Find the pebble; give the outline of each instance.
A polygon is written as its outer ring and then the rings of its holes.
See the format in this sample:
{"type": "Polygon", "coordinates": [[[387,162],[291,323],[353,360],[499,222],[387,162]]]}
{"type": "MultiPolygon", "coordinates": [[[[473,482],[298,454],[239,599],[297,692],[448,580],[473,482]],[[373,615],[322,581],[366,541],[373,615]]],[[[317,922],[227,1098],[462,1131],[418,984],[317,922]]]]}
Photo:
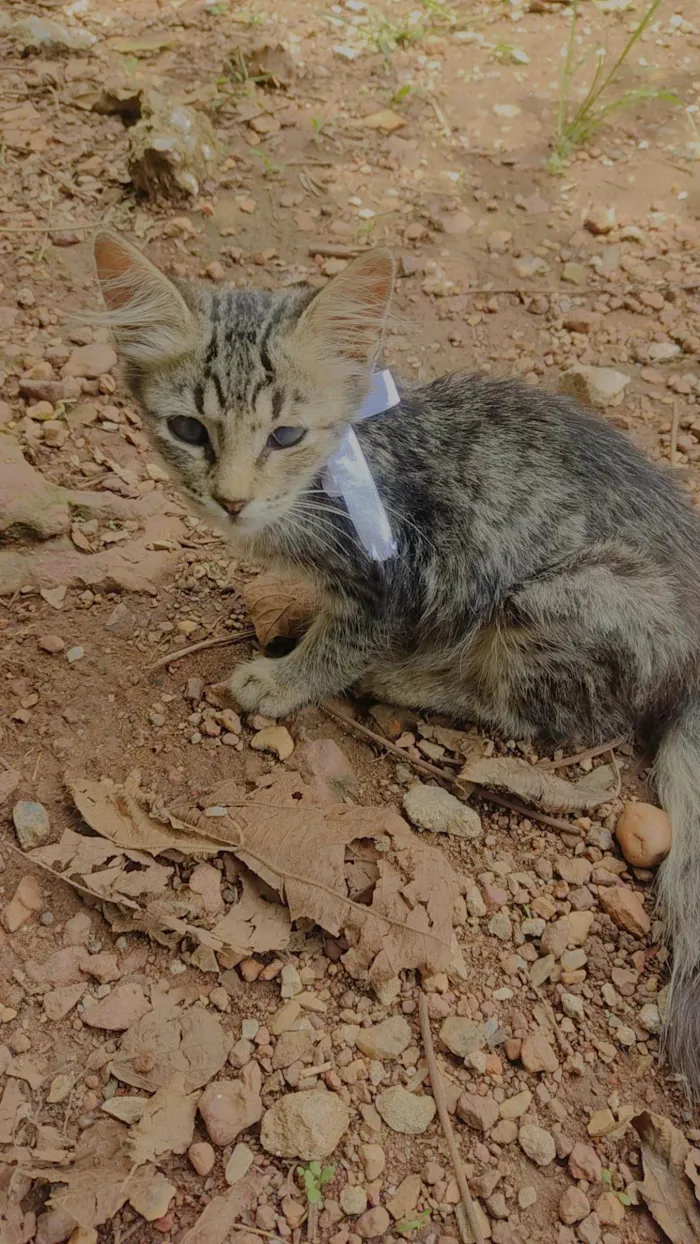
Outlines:
{"type": "Polygon", "coordinates": [[[530,1091],[525,1089],[502,1102],[499,1107],[500,1119],[513,1120],[526,1113],[529,1108],[532,1101],[532,1095],[530,1091]]]}
{"type": "Polygon", "coordinates": [[[2,916],[2,922],[7,933],[14,933],[35,913],[41,911],[43,904],[41,892],[37,879],[30,874],[21,879],[10,902],[5,906],[2,916]]]}
{"type": "Polygon", "coordinates": [[[337,1094],[323,1090],[307,1090],[289,1094],[278,1099],[263,1117],[260,1138],[263,1148],[278,1157],[295,1158],[307,1161],[323,1159],[332,1153],[349,1127],[350,1117],[348,1108],[337,1094]]]}
{"type": "Polygon", "coordinates": [[[253,738],[250,745],[255,750],[272,752],[282,761],[291,756],[294,750],[294,741],[285,726],[269,726],[260,730],[253,738]]]}
{"type": "Polygon", "coordinates": [[[587,1196],[579,1188],[574,1186],[566,1189],[559,1202],[559,1215],[561,1222],[567,1225],[572,1225],[586,1218],[591,1211],[590,1203],[587,1196]]]}
{"type": "Polygon", "coordinates": [[[605,1192],[599,1198],[595,1207],[595,1211],[602,1226],[619,1226],[623,1221],[625,1214],[625,1207],[614,1192],[605,1192]]]}
{"type": "Polygon", "coordinates": [[[474,1129],[486,1133],[497,1122],[499,1115],[499,1105],[492,1096],[479,1096],[465,1091],[459,1098],[457,1105],[457,1113],[459,1117],[474,1129]]]}
{"type": "Polygon", "coordinates": [[[230,1187],[245,1176],[253,1163],[255,1156],[249,1146],[244,1143],[238,1143],[234,1148],[225,1170],[225,1180],[230,1187]]]}
{"type": "Polygon", "coordinates": [[[575,1179],[585,1179],[590,1183],[597,1183],[600,1179],[602,1164],[595,1151],[591,1146],[579,1141],[574,1146],[568,1158],[568,1166],[571,1176],[575,1179]]]}
{"type": "Polygon", "coordinates": [[[445,833],[460,837],[474,840],[482,836],[482,827],[480,818],[475,810],[462,802],[443,788],[419,783],[410,787],[406,792],[403,799],[403,807],[409,820],[416,828],[437,833],[445,833]]]}
{"type": "Polygon", "coordinates": [[[486,1038],[480,1025],[476,1024],[469,1019],[457,1017],[448,1017],[444,1022],[440,1030],[440,1041],[450,1052],[462,1059],[466,1058],[469,1054],[482,1049],[486,1044],[486,1038]]]}
{"type": "Polygon", "coordinates": [[[400,1085],[395,1085],[379,1093],[376,1099],[376,1109],[383,1120],[393,1131],[408,1135],[413,1135],[423,1133],[433,1120],[436,1110],[435,1102],[432,1096],[425,1095],[419,1096],[410,1092],[400,1085]]]}
{"type": "Polygon", "coordinates": [[[616,407],[622,402],[626,389],[630,382],[630,377],[618,370],[611,368],[577,364],[560,377],[559,386],[561,392],[572,396],[595,408],[616,407]]]}
{"type": "Polygon", "coordinates": [[[618,927],[637,937],[643,937],[650,931],[651,921],[645,910],[641,899],[637,892],[625,886],[600,887],[599,896],[600,905],[618,927]]]}
{"type": "Polygon", "coordinates": [[[254,1061],[242,1069],[240,1078],[235,1080],[214,1080],[207,1085],[198,1103],[198,1109],[213,1145],[222,1146],[230,1144],[242,1133],[259,1121],[263,1115],[263,1106],[260,1091],[261,1075],[259,1065],[254,1061]]]}
{"type": "Polygon", "coordinates": [[[140,1179],[138,1173],[132,1182],[133,1190],[128,1197],[128,1202],[137,1213],[148,1222],[152,1222],[163,1217],[167,1212],[171,1201],[177,1190],[175,1186],[169,1182],[161,1172],[157,1170],[148,1174],[144,1171],[140,1179]]]}
{"type": "Polygon", "coordinates": [[[38,638],[38,647],[44,651],[53,654],[60,652],[65,648],[65,641],[60,636],[53,634],[48,634],[38,638]]]}
{"type": "Polygon", "coordinates": [[[49,818],[45,807],[40,803],[29,801],[18,801],[13,808],[13,821],[18,840],[22,850],[28,851],[40,846],[47,842],[51,835],[49,818]]]}
{"type": "Polygon", "coordinates": [[[641,1028],[648,1033],[654,1035],[658,1034],[661,1028],[661,1018],[659,1009],[657,1005],[650,1003],[644,1005],[641,1009],[638,1016],[638,1022],[641,1028]]]}
{"type": "Polygon", "coordinates": [[[525,1124],[519,1130],[518,1137],[520,1146],[525,1154],[539,1166],[548,1166],[556,1159],[556,1147],[554,1139],[549,1132],[535,1124],[525,1124]]]}
{"type": "Polygon", "coordinates": [[[207,1176],[212,1170],[215,1164],[216,1158],[214,1147],[208,1142],[194,1142],[189,1148],[187,1152],[189,1161],[196,1173],[203,1177],[207,1176]]]}
{"type": "Polygon", "coordinates": [[[671,844],[671,824],[667,813],[658,807],[642,802],[627,804],[617,821],[615,835],[625,860],[634,867],[645,868],[657,867],[668,854],[671,844]]]}
{"type": "Polygon", "coordinates": [[[77,645],[70,648],[66,653],[66,658],[69,664],[75,663],[83,659],[84,655],[84,647],[77,645]]]}
{"type": "Polygon", "coordinates": [[[389,1228],[391,1220],[387,1210],[382,1206],[377,1206],[368,1210],[358,1218],[354,1228],[361,1240],[384,1239],[389,1228]]]}
{"type": "Polygon", "coordinates": [[[570,1018],[577,1021],[582,1021],[585,1017],[584,1000],[579,996],[566,992],[561,995],[562,1008],[565,1014],[570,1018]]]}
{"type": "Polygon", "coordinates": [[[604,235],[609,233],[615,228],[616,222],[616,211],[614,206],[607,207],[602,204],[593,204],[588,211],[584,220],[584,227],[590,232],[595,235],[604,235]]]}
{"type": "Polygon", "coordinates": [[[366,1143],[361,1146],[359,1152],[365,1176],[369,1182],[374,1182],[383,1173],[386,1163],[386,1157],[384,1149],[381,1145],[374,1143],[366,1143]]]}
{"type": "Polygon", "coordinates": [[[74,349],[63,368],[63,377],[75,377],[91,379],[97,379],[112,370],[117,365],[117,354],[109,344],[91,344],[74,349]]]}
{"type": "Polygon", "coordinates": [[[521,1210],[525,1210],[533,1206],[537,1201],[537,1191],[532,1185],[525,1185],[518,1191],[518,1204],[521,1210]]]}
{"type": "Polygon", "coordinates": [[[487,926],[488,932],[502,941],[511,941],[513,931],[512,922],[506,910],[501,910],[493,915],[487,926]]]}
{"type": "Polygon", "coordinates": [[[341,1191],[339,1200],[341,1208],[345,1215],[354,1217],[362,1214],[366,1211],[368,1203],[367,1195],[364,1189],[357,1185],[346,1184],[341,1191]]]}
{"type": "Polygon", "coordinates": [[[369,1058],[380,1060],[398,1058],[409,1045],[412,1039],[411,1029],[406,1019],[401,1016],[394,1016],[380,1023],[359,1031],[355,1043],[358,1049],[369,1058]]]}
{"type": "Polygon", "coordinates": [[[544,1033],[539,1032],[523,1038],[520,1055],[521,1060],[526,1070],[531,1073],[546,1072],[552,1073],[558,1069],[559,1063],[556,1053],[544,1033]]]}

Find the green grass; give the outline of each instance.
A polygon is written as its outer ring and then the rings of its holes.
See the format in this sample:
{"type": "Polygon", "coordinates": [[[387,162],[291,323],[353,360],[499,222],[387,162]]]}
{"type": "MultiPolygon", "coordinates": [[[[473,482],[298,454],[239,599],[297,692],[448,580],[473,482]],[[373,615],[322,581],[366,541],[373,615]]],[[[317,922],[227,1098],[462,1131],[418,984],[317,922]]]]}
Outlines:
{"type": "Polygon", "coordinates": [[[302,1178],[307,1199],[309,1205],[318,1205],[322,1200],[322,1195],[325,1185],[331,1181],[335,1173],[335,1166],[322,1167],[317,1161],[310,1161],[307,1166],[297,1166],[297,1172],[302,1178]]]}
{"type": "Polygon", "coordinates": [[[673,92],[645,86],[624,90],[619,94],[615,93],[621,73],[632,50],[653,19],[664,0],[653,0],[632,32],[622,50],[610,68],[606,69],[607,52],[602,46],[588,51],[581,60],[575,60],[577,23],[579,12],[579,0],[574,0],[566,53],[562,74],[553,151],[548,164],[550,172],[560,173],[574,150],[587,142],[614,113],[645,100],[660,99],[678,103],[679,99],[673,92]],[[583,99],[576,106],[572,100],[574,78],[591,56],[595,56],[596,64],[590,85],[583,99]]]}

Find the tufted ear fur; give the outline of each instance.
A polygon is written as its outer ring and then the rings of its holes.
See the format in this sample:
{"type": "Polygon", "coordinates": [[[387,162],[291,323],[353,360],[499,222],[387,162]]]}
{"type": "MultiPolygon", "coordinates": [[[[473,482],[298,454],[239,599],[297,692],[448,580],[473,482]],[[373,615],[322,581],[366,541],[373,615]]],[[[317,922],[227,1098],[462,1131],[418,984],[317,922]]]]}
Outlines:
{"type": "Polygon", "coordinates": [[[363,363],[372,362],[380,350],[388,316],[394,282],[394,263],[390,253],[380,249],[374,249],[357,259],[345,270],[337,276],[315,296],[301,316],[297,330],[303,340],[315,346],[319,352],[329,357],[341,357],[363,363]]]}
{"type": "Polygon", "coordinates": [[[94,253],[96,269],[107,311],[103,320],[112,330],[126,365],[143,370],[180,357],[193,347],[195,336],[194,319],[180,292],[140,251],[111,232],[99,232],[95,238],[94,253]]]}

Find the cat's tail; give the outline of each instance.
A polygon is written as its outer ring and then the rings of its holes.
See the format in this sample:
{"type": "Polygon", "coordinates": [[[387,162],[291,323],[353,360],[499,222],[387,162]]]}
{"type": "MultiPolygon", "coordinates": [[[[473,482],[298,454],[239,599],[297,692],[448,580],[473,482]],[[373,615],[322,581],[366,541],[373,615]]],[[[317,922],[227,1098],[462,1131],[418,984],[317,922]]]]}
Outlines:
{"type": "Polygon", "coordinates": [[[690,695],[671,720],[662,737],[655,763],[655,780],[660,799],[671,820],[672,836],[671,849],[659,872],[659,898],[666,911],[667,929],[673,952],[672,976],[664,1024],[665,1045],[675,1069],[686,1076],[690,1093],[700,1096],[700,693],[696,690],[690,695]]]}

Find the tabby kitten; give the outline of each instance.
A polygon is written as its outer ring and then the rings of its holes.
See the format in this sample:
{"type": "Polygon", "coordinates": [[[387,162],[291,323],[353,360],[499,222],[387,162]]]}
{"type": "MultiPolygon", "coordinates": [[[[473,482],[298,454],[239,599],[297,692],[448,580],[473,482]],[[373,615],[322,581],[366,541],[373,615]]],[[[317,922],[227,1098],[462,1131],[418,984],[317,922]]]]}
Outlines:
{"type": "Polygon", "coordinates": [[[694,1087],[700,1086],[700,524],[665,473],[652,465],[618,432],[565,398],[511,381],[452,374],[428,384],[399,385],[400,405],[357,425],[356,433],[392,526],[397,555],[379,563],[367,554],[341,500],[327,496],[322,471],[368,391],[392,292],[392,261],[383,251],[370,251],[323,289],[274,293],[172,283],[136,250],[108,233],[96,241],[96,262],[111,322],[133,392],[140,402],[151,435],[185,494],[220,524],[248,557],[311,576],[325,604],[298,648],[280,660],[260,659],[236,667],[229,686],[240,706],[277,718],[355,685],[383,699],[472,721],[519,739],[543,735],[557,741],[596,743],[625,732],[641,734],[657,747],[656,780],[673,825],[673,848],[660,873],[660,890],[675,948],[673,981],[667,1015],[670,1050],[694,1087]]]}

